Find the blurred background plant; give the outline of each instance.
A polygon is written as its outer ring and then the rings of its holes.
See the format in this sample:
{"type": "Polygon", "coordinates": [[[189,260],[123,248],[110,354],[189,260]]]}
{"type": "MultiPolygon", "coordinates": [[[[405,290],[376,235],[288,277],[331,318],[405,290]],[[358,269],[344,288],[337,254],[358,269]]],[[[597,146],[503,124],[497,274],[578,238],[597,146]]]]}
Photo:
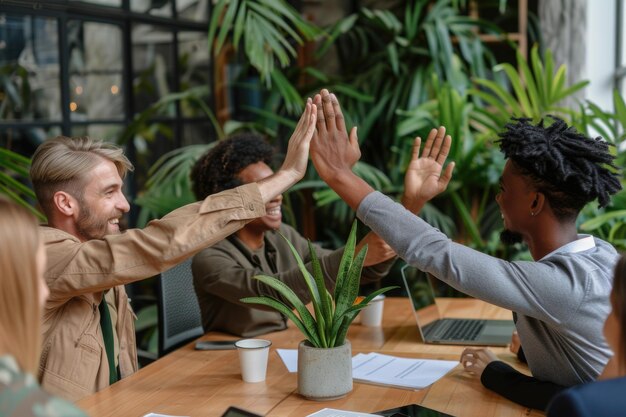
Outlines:
{"type": "MultiPolygon", "coordinates": [[[[529,11],[526,27],[519,24],[521,2],[501,0],[375,0],[352,2],[348,12],[331,22],[316,25],[285,0],[214,0],[209,17],[206,48],[189,50],[174,58],[183,75],[173,89],[167,65],[156,59],[136,72],[131,88],[142,100],[135,115],[126,119],[115,140],[132,148],[131,157],[136,166],[134,201],[141,209],[130,224],[140,226],[192,200],[188,173],[194,162],[217,141],[242,129],[261,133],[275,146],[279,162],[306,98],[327,87],[338,96],[349,126],[357,126],[363,157],[354,170],[377,189],[398,198],[414,137],[426,137],[429,130],[443,124],[454,139],[449,159],[456,162],[454,177],[447,191],[425,206],[420,215],[455,240],[481,251],[508,259],[529,259],[524,247],[505,248],[497,238],[502,225],[494,198],[504,161],[494,141],[511,116],[531,118],[536,121],[549,115],[559,116],[590,136],[600,135],[614,145],[618,166],[626,166],[626,108],[623,97],[616,91],[611,112],[590,101],[565,106],[562,102],[588,86],[588,81],[567,82],[567,65],[556,65],[552,52],[543,45],[536,15],[529,11]],[[195,131],[201,140],[180,141],[175,131],[187,131],[171,122],[176,113],[204,119],[195,131]],[[214,66],[211,78],[194,79],[203,68],[200,58],[214,66]]],[[[328,247],[339,247],[346,237],[355,214],[319,178],[311,164],[304,179],[284,195],[284,220],[328,247]]],[[[626,192],[619,193],[605,209],[590,203],[580,215],[580,231],[604,238],[620,249],[626,249],[626,192]]],[[[0,67],[0,118],[33,113],[30,77],[23,66],[10,64],[0,67]]],[[[35,202],[27,180],[28,161],[7,144],[0,154],[0,192],[31,206],[35,202]]],[[[155,342],[153,306],[141,312],[138,327],[146,330],[146,339],[155,342]]],[[[136,47],[148,60],[159,47],[147,42],[136,47]]],[[[338,7],[339,1],[318,2],[323,10],[338,7]]],[[[397,268],[389,275],[399,276],[397,268]]]]}
{"type": "MultiPolygon", "coordinates": [[[[529,257],[522,247],[506,248],[497,241],[501,221],[495,200],[496,186],[504,161],[493,140],[512,116],[537,120],[554,114],[588,132],[598,132],[617,145],[623,142],[623,127],[617,114],[603,112],[591,102],[581,103],[579,108],[568,108],[559,104],[589,84],[586,80],[568,85],[566,65],[555,68],[552,52],[535,43],[528,58],[496,23],[512,12],[505,1],[490,2],[497,11],[488,21],[470,15],[468,2],[415,0],[391,2],[393,6],[360,8],[357,13],[349,14],[328,27],[320,28],[303,21],[295,10],[280,0],[271,1],[266,10],[249,1],[217,0],[210,26],[209,39],[215,57],[231,46],[237,52],[229,57],[240,67],[231,81],[230,88],[246,91],[257,97],[255,106],[244,103],[238,118],[226,121],[217,139],[241,129],[261,131],[279,150],[284,148],[305,98],[326,86],[338,95],[349,125],[357,125],[363,155],[355,170],[377,189],[397,197],[401,191],[403,178],[414,136],[425,137],[432,127],[445,125],[454,139],[450,159],[456,161],[457,169],[448,190],[424,208],[421,216],[453,238],[482,251],[512,259],[529,257]],[[507,50],[508,62],[498,62],[492,39],[499,39],[498,47],[507,50]],[[258,32],[270,25],[273,29],[262,36],[258,32]],[[259,78],[262,82],[250,82],[250,76],[259,78]],[[312,39],[318,47],[311,52],[312,39]]],[[[354,214],[318,177],[310,166],[306,178],[291,190],[285,200],[286,221],[304,230],[306,234],[333,247],[341,243],[354,214]]],[[[189,201],[187,172],[192,164],[209,145],[193,146],[166,153],[151,169],[151,178],[136,202],[147,211],[141,222],[165,213],[175,205],[189,201]]],[[[618,204],[609,208],[605,222],[584,223],[584,228],[620,245],[624,220],[618,204]]],[[[591,207],[585,210],[585,219],[598,211],[591,207]]],[[[531,26],[530,41],[541,41],[531,34],[540,32],[531,26]]]]}

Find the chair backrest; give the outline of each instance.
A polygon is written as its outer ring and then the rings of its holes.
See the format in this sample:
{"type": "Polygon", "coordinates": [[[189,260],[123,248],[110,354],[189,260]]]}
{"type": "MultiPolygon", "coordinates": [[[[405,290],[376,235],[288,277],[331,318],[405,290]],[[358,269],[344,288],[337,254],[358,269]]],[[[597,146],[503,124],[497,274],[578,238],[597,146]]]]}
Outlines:
{"type": "Polygon", "coordinates": [[[191,269],[191,259],[189,259],[160,274],[158,281],[159,341],[159,357],[166,354],[189,341],[198,337],[204,333],[202,325],[201,313],[193,286],[193,279],[191,269]]]}

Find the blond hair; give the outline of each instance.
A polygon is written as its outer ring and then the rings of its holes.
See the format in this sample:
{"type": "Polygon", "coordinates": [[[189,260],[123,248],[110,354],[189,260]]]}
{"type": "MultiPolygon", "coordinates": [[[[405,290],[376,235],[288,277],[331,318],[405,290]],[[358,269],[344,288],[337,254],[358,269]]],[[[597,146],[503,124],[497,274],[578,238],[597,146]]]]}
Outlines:
{"type": "Polygon", "coordinates": [[[36,218],[26,209],[0,196],[0,354],[9,354],[13,356],[22,370],[36,375],[39,361],[41,330],[41,309],[39,299],[39,286],[37,273],[36,256],[39,247],[40,239],[36,218]]]}
{"type": "Polygon", "coordinates": [[[49,217],[53,208],[53,196],[58,191],[64,191],[69,193],[77,199],[82,200],[86,177],[89,172],[104,159],[114,163],[122,180],[128,171],[132,171],[133,167],[131,163],[123,153],[123,150],[114,144],[86,137],[72,137],[58,136],[55,138],[47,141],[40,145],[33,156],[30,175],[34,190],[40,205],[45,214],[49,217]]]}

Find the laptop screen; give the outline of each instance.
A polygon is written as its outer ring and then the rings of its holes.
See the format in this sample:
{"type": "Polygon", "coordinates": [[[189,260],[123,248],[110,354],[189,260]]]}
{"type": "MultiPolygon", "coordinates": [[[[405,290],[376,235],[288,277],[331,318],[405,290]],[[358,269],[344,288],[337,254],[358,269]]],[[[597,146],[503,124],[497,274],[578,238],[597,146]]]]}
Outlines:
{"type": "Polygon", "coordinates": [[[435,297],[433,288],[427,274],[410,265],[406,265],[401,268],[401,273],[408,296],[414,311],[417,322],[421,333],[427,324],[428,324],[441,318],[435,301],[435,297]]]}

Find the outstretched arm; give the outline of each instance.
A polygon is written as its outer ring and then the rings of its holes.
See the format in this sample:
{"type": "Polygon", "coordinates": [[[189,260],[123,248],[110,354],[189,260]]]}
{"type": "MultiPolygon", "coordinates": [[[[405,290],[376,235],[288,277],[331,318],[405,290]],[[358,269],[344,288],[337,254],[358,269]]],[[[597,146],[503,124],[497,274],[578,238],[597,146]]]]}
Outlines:
{"type": "Polygon", "coordinates": [[[352,167],[360,158],[360,151],[356,134],[356,129],[352,129],[351,133],[348,137],[342,112],[336,97],[324,89],[321,94],[315,97],[314,103],[317,107],[317,122],[311,146],[311,157],[314,165],[319,175],[352,209],[356,210],[365,196],[374,191],[372,187],[352,172],[352,167]]]}
{"type": "Polygon", "coordinates": [[[438,129],[432,129],[428,136],[420,158],[419,153],[421,138],[417,137],[414,143],[411,161],[405,175],[405,188],[402,203],[406,209],[416,214],[420,211],[424,204],[446,189],[450,181],[455,163],[451,162],[443,171],[443,165],[447,158],[450,149],[451,137],[445,134],[446,129],[442,126],[438,129]]]}
{"type": "Polygon", "coordinates": [[[309,97],[305,106],[305,109],[289,141],[288,147],[285,159],[280,169],[274,174],[258,182],[259,189],[264,202],[266,203],[285,191],[302,179],[306,171],[310,145],[315,129],[317,108],[309,97]]]}

